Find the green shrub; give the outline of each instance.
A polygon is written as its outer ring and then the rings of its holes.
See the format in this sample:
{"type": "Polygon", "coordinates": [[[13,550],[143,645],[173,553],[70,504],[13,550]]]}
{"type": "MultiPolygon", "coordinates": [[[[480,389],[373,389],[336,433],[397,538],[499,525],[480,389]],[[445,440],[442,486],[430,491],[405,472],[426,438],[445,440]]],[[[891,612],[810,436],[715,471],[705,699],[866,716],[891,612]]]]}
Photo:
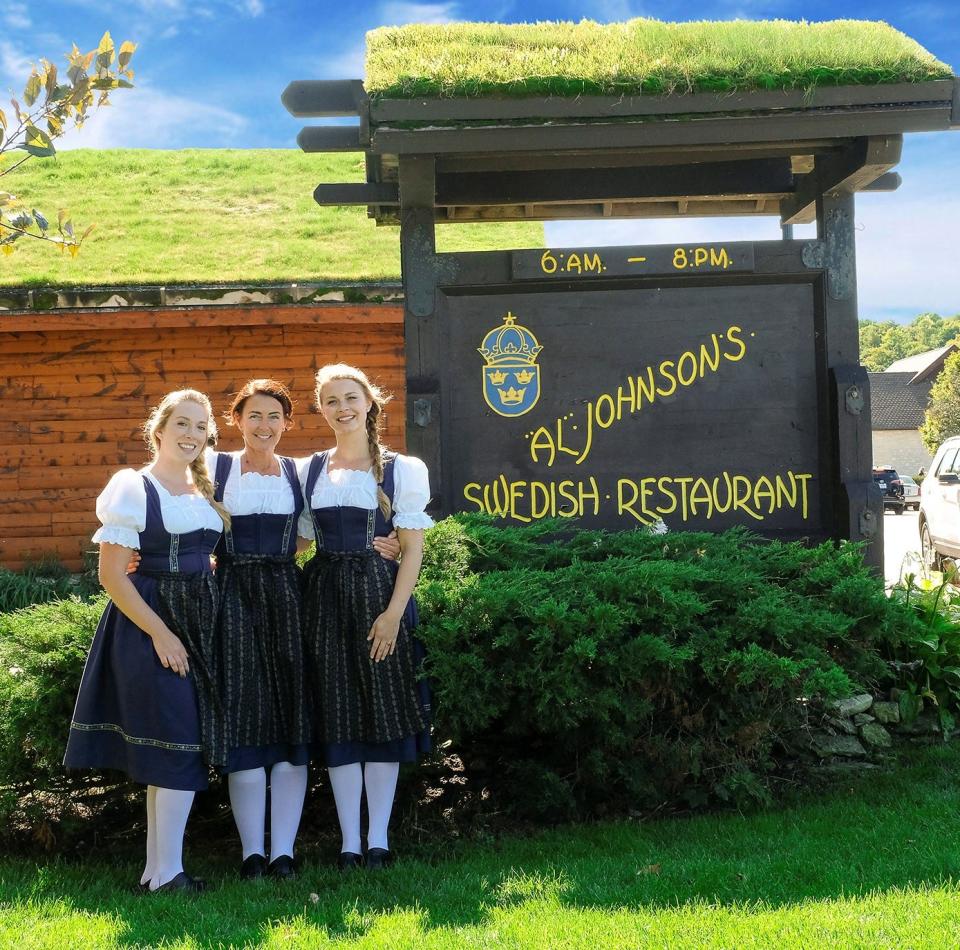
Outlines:
{"type": "Polygon", "coordinates": [[[873,686],[890,675],[885,659],[918,624],[908,610],[884,597],[882,582],[867,572],[857,545],[780,543],[763,540],[737,529],[724,534],[560,531],[553,525],[505,529],[476,516],[457,516],[432,530],[419,591],[438,731],[462,760],[468,784],[494,795],[499,807],[539,818],[591,814],[614,808],[768,799],[772,775],[783,760],[779,738],[799,724],[805,698],[838,696],[873,686]]]}
{"type": "MultiPolygon", "coordinates": [[[[605,533],[549,524],[507,529],[475,515],[442,520],[428,535],[418,595],[435,703],[435,743],[441,752],[429,766],[405,775],[398,815],[428,800],[441,810],[505,812],[542,822],[631,809],[766,801],[780,768],[790,762],[780,740],[801,721],[807,699],[842,695],[890,680],[889,656],[905,660],[927,628],[914,608],[885,597],[881,581],[867,572],[856,544],[805,546],[766,541],[737,530],[718,535],[678,532],[657,537],[643,532],[605,533]]],[[[49,841],[52,828],[62,845],[77,829],[119,829],[143,808],[130,786],[105,777],[68,774],[60,767],[71,714],[88,648],[104,603],[103,596],[89,603],[72,597],[0,616],[0,836],[30,830],[49,841]]]]}
{"type": "Polygon", "coordinates": [[[72,597],[0,615],[0,828],[9,834],[29,829],[41,837],[49,832],[49,821],[68,822],[90,812],[94,805],[98,811],[110,800],[97,785],[98,777],[67,774],[61,765],[76,695],[87,653],[106,599],[85,601],[72,597]]]}
{"type": "Polygon", "coordinates": [[[36,563],[27,563],[21,571],[16,572],[0,567],[0,613],[12,611],[38,603],[42,603],[68,596],[74,589],[69,572],[56,562],[45,561],[36,563]]]}
{"type": "Polygon", "coordinates": [[[931,707],[939,721],[944,739],[950,738],[960,716],[960,589],[956,586],[958,574],[954,571],[945,577],[937,572],[931,577],[919,577],[908,573],[903,583],[893,589],[891,597],[913,611],[919,622],[906,633],[895,652],[896,686],[901,689],[899,700],[901,719],[910,723],[927,707],[931,707]]]}

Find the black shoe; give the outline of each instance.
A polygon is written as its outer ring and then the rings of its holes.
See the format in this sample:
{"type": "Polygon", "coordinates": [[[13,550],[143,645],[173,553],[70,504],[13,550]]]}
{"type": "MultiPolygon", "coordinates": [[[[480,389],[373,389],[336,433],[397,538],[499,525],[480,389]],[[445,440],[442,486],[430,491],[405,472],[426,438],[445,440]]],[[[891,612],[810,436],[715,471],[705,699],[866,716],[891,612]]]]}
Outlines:
{"type": "Polygon", "coordinates": [[[293,857],[286,855],[282,855],[271,861],[268,867],[268,872],[271,877],[282,880],[290,880],[296,878],[297,874],[296,866],[293,857]]]}
{"type": "Polygon", "coordinates": [[[175,892],[192,893],[199,893],[207,890],[207,885],[205,881],[193,878],[185,872],[182,871],[169,881],[156,888],[152,893],[171,893],[175,892]]]}
{"type": "Polygon", "coordinates": [[[246,880],[253,880],[263,878],[268,871],[267,861],[264,855],[255,853],[250,855],[242,862],[239,873],[240,878],[246,880]]]}
{"type": "Polygon", "coordinates": [[[338,856],[336,864],[339,871],[345,871],[363,867],[364,862],[363,855],[351,852],[341,852],[338,856]]]}
{"type": "Polygon", "coordinates": [[[373,870],[380,870],[389,867],[393,862],[393,855],[389,850],[380,848],[369,848],[366,854],[366,868],[373,870]]]}

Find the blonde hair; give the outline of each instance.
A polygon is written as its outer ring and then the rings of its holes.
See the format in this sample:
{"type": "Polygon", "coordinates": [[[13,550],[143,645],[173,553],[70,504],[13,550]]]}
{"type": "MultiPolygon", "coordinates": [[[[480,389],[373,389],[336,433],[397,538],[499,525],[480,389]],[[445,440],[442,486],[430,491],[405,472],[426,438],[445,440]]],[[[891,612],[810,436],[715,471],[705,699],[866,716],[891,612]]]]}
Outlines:
{"type": "Polygon", "coordinates": [[[392,511],[391,503],[382,488],[383,474],[383,449],[380,443],[380,433],[382,421],[382,411],[392,397],[378,386],[372,383],[363,371],[348,364],[339,363],[325,365],[317,371],[315,379],[315,397],[318,408],[321,404],[321,391],[323,386],[329,382],[340,380],[351,380],[360,385],[371,405],[366,418],[367,439],[377,486],[378,503],[385,518],[389,519],[392,511]]]}
{"type": "MultiPolygon", "coordinates": [[[[154,460],[157,456],[159,448],[158,432],[164,428],[176,408],[184,402],[193,402],[206,410],[208,418],[207,444],[212,445],[216,444],[217,430],[210,401],[206,395],[196,390],[185,389],[168,393],[153,410],[143,426],[145,440],[154,460]]],[[[222,504],[214,499],[214,486],[206,465],[205,453],[202,449],[197,457],[189,464],[194,483],[200,493],[219,514],[226,528],[230,528],[230,514],[222,504]]]]}

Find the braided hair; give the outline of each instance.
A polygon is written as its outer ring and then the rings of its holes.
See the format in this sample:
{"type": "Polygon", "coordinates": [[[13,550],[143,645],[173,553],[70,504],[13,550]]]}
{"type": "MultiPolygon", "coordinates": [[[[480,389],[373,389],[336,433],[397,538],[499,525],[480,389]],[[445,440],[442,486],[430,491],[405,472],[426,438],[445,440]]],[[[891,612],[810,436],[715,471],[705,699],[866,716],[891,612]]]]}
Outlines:
{"type": "MultiPolygon", "coordinates": [[[[157,432],[163,429],[176,407],[185,402],[194,402],[206,410],[208,415],[207,444],[216,444],[217,432],[211,404],[207,396],[195,390],[185,389],[168,393],[153,410],[143,426],[145,440],[151,453],[152,458],[156,458],[159,448],[157,432]]],[[[189,466],[196,487],[200,493],[218,513],[228,529],[230,525],[230,514],[222,504],[214,499],[214,487],[206,465],[205,454],[202,450],[189,466]]]]}
{"type": "Polygon", "coordinates": [[[315,380],[315,396],[318,407],[321,402],[321,390],[326,383],[337,380],[347,379],[356,382],[364,392],[371,405],[366,418],[366,431],[369,451],[377,487],[378,504],[385,518],[389,519],[392,511],[391,503],[382,486],[384,474],[383,451],[380,441],[383,408],[392,397],[370,381],[366,374],[358,368],[345,364],[327,364],[318,370],[315,380]]]}

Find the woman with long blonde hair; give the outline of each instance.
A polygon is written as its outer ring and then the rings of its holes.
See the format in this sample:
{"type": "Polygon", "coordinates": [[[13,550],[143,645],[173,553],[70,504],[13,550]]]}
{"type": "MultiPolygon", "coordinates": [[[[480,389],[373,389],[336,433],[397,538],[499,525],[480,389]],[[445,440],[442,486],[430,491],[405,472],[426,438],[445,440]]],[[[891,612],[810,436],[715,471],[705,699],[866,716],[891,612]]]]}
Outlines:
{"type": "Polygon", "coordinates": [[[207,788],[208,766],[223,767],[226,757],[223,712],[218,693],[213,644],[218,596],[209,558],[230,516],[216,500],[204,459],[204,450],[216,431],[208,398],[189,388],[167,394],[145,422],[145,434],[153,459],[143,470],[124,469],[115,473],[97,500],[96,511],[102,526],[92,539],[100,544],[99,578],[110,599],[95,635],[79,689],[64,764],[76,768],[117,769],[147,788],[147,855],[139,889],[196,892],[205,885],[183,872],[182,855],[184,830],[196,790],[207,788]],[[136,550],[141,558],[137,574],[127,575],[127,565],[136,550]]]}
{"type": "Polygon", "coordinates": [[[412,598],[422,559],[424,530],[434,523],[425,512],[430,495],[427,471],[421,460],[385,451],[380,442],[380,424],[387,397],[356,367],[339,364],[321,367],[316,377],[317,407],[334,433],[337,445],[306,460],[299,472],[306,502],[300,534],[316,542],[317,552],[305,567],[304,628],[314,707],[314,735],[334,793],[343,841],[337,866],[381,868],[391,861],[388,832],[400,762],[413,761],[430,747],[430,696],[418,673],[424,651],[412,632],[416,624],[416,608],[412,598]],[[374,541],[396,528],[402,554],[399,565],[375,554],[374,541]],[[365,855],[361,843],[360,810],[365,793],[369,820],[365,855]]]}

